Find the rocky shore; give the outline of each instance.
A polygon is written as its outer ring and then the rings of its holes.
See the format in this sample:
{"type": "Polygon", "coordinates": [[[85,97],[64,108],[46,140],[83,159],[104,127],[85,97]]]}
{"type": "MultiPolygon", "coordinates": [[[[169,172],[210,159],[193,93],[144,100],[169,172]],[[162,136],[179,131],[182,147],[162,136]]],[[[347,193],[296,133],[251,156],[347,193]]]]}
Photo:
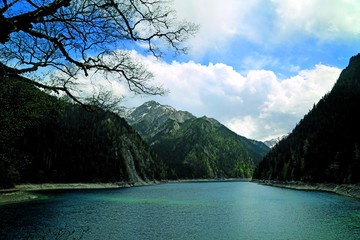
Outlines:
{"type": "Polygon", "coordinates": [[[1,191],[0,194],[0,205],[8,204],[13,203],[21,202],[26,201],[37,199],[40,197],[38,194],[35,194],[30,192],[15,190],[11,191],[13,192],[5,192],[1,191]]]}
{"type": "Polygon", "coordinates": [[[319,191],[335,193],[341,195],[352,197],[360,199],[360,185],[358,184],[345,184],[323,183],[306,183],[298,181],[288,181],[266,180],[261,180],[253,179],[252,182],[255,182],[259,184],[277,187],[287,188],[291,189],[311,191],[319,191]]]}

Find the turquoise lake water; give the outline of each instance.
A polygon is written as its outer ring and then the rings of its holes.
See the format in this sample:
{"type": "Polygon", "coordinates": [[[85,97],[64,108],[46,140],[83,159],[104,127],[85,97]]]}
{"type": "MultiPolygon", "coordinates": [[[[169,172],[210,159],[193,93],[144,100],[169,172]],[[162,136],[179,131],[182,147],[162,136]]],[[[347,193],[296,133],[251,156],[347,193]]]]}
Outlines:
{"type": "Polygon", "coordinates": [[[120,189],[61,191],[45,192],[49,199],[16,204],[0,206],[0,239],[39,239],[45,235],[49,239],[55,239],[57,233],[65,233],[75,230],[73,236],[79,236],[86,229],[82,239],[203,239],[327,239],[360,239],[360,200],[322,192],[299,191],[259,185],[255,183],[245,182],[198,182],[196,183],[176,183],[120,189]]]}

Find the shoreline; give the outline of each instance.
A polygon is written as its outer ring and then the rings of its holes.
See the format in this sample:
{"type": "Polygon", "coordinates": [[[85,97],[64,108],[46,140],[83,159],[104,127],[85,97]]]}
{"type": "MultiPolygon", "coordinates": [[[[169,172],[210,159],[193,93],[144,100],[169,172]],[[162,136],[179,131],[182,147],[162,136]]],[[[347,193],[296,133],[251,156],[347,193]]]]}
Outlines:
{"type": "Polygon", "coordinates": [[[41,195],[41,191],[54,190],[73,190],[96,189],[107,189],[126,188],[140,186],[146,186],[159,184],[176,183],[185,183],[208,182],[219,182],[242,181],[246,181],[248,182],[252,179],[236,178],[227,178],[225,179],[185,179],[171,180],[151,181],[147,182],[143,181],[139,182],[127,182],[105,183],[53,183],[31,184],[20,184],[11,189],[0,189],[0,205],[14,204],[29,201],[35,200],[39,200],[47,197],[41,195]]]}
{"type": "Polygon", "coordinates": [[[14,204],[34,200],[39,200],[46,197],[41,194],[42,191],[53,190],[73,190],[96,189],[107,189],[126,188],[140,186],[144,186],[160,184],[175,183],[189,183],[212,182],[235,182],[239,181],[244,182],[251,182],[263,185],[285,188],[303,191],[317,191],[328,192],[355,198],[360,199],[360,184],[344,184],[322,183],[306,183],[298,181],[287,181],[265,180],[238,178],[231,178],[227,179],[188,179],[168,180],[144,182],[128,182],[106,183],[54,183],[32,184],[23,184],[17,185],[12,189],[0,189],[0,205],[14,204]]]}
{"type": "Polygon", "coordinates": [[[268,186],[278,187],[297,190],[304,191],[316,191],[327,192],[354,198],[360,199],[360,184],[345,184],[323,183],[308,183],[297,181],[285,181],[269,180],[265,180],[253,179],[252,182],[268,186]]]}
{"type": "Polygon", "coordinates": [[[252,180],[249,178],[225,178],[213,179],[209,178],[211,179],[186,179],[168,180],[163,180],[159,182],[164,184],[169,183],[192,183],[209,182],[249,182],[252,180]]]}
{"type": "Polygon", "coordinates": [[[41,191],[54,190],[73,190],[96,189],[108,189],[125,188],[137,186],[142,186],[158,184],[160,182],[154,181],[150,182],[128,182],[106,183],[54,183],[32,184],[20,184],[11,189],[0,189],[0,205],[14,204],[34,200],[38,200],[46,197],[41,195],[41,191]]]}
{"type": "Polygon", "coordinates": [[[129,187],[141,185],[145,185],[146,184],[137,183],[123,182],[120,182],[116,183],[53,183],[31,184],[22,184],[16,185],[15,189],[17,189],[21,191],[33,191],[52,190],[61,190],[82,189],[89,189],[114,188],[129,187]]]}

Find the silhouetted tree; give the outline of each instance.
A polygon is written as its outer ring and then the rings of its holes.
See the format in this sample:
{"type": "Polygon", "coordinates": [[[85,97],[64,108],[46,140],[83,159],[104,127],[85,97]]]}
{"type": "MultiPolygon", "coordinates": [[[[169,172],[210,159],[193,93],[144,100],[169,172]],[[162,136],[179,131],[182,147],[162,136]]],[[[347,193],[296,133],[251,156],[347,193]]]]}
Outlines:
{"type": "MultiPolygon", "coordinates": [[[[187,50],[182,44],[187,38],[196,32],[197,26],[187,22],[177,22],[175,12],[169,8],[168,1],[164,0],[1,0],[0,5],[0,75],[15,76],[27,76],[20,79],[41,88],[65,93],[77,103],[83,104],[85,100],[78,96],[74,90],[79,74],[88,77],[95,73],[107,77],[111,76],[126,82],[130,90],[138,94],[163,94],[164,90],[160,87],[149,84],[148,80],[153,77],[144,65],[138,62],[127,48],[135,42],[157,57],[161,57],[167,47],[178,53],[183,53],[187,50]],[[58,73],[53,76],[52,81],[44,82],[44,73],[58,73]]],[[[101,103],[110,99],[108,94],[98,93],[95,99],[91,98],[91,103],[101,103]]]]}

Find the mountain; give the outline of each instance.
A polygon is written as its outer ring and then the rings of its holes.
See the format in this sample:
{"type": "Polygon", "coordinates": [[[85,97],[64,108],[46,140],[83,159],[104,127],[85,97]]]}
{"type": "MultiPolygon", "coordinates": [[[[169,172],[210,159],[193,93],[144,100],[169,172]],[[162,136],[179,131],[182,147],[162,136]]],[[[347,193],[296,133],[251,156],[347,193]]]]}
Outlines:
{"type": "Polygon", "coordinates": [[[279,137],[264,141],[264,144],[270,148],[272,148],[283,139],[287,137],[287,135],[282,135],[284,136],[279,137]]]}
{"type": "Polygon", "coordinates": [[[152,145],[156,141],[159,136],[170,133],[170,134],[178,130],[180,125],[187,120],[195,118],[191,113],[184,111],[178,111],[170,106],[165,105],[161,105],[154,101],[149,101],[138,107],[129,109],[121,107],[118,113],[121,117],[125,118],[128,123],[148,142],[152,145]]]}
{"type": "Polygon", "coordinates": [[[140,183],[157,179],[166,178],[167,169],[164,162],[160,160],[149,146],[127,122],[116,114],[99,109],[89,112],[80,106],[56,98],[46,94],[32,86],[20,81],[4,77],[0,83],[0,188],[12,187],[16,183],[81,182],[123,182],[140,183]]]}
{"type": "Polygon", "coordinates": [[[358,112],[360,108],[360,54],[351,58],[348,66],[342,72],[330,93],[326,94],[298,124],[289,136],[285,139],[281,141],[265,156],[263,161],[259,165],[255,172],[254,178],[261,179],[290,180],[298,180],[308,182],[356,183],[360,183],[360,115],[358,112]]]}
{"type": "Polygon", "coordinates": [[[178,111],[171,107],[162,105],[154,101],[150,101],[136,108],[129,109],[123,108],[119,111],[120,116],[124,117],[128,122],[150,145],[162,160],[163,159],[171,169],[171,174],[173,178],[204,178],[235,177],[251,177],[255,167],[269,149],[266,145],[260,142],[243,137],[236,134],[214,119],[206,117],[197,118],[190,113],[185,111],[178,111]]]}

